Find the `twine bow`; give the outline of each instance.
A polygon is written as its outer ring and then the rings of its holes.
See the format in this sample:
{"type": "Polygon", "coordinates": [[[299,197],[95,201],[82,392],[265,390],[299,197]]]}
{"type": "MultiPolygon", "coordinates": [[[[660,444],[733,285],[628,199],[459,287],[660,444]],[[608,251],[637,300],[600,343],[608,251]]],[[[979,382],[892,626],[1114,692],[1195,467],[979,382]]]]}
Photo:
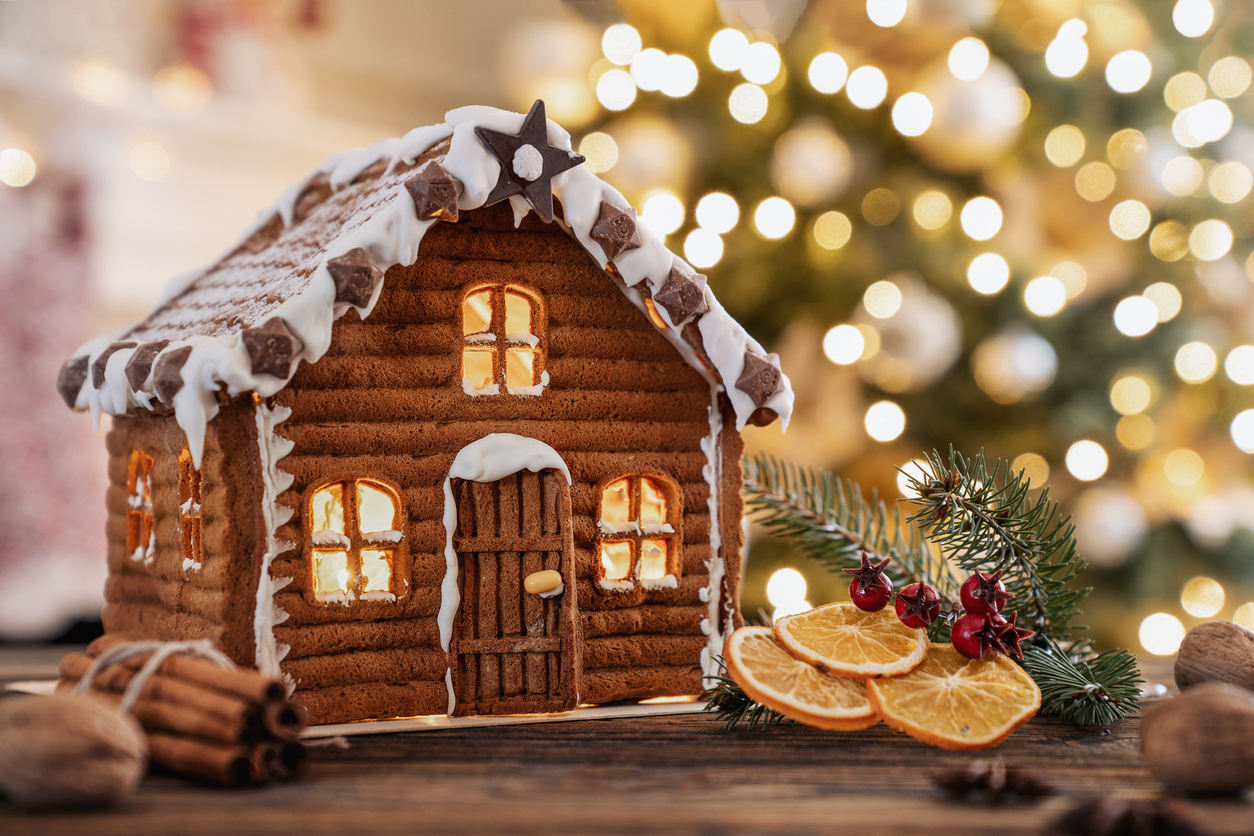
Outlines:
{"type": "Polygon", "coordinates": [[[132,679],[124,693],[121,705],[122,712],[131,711],[149,681],[167,658],[175,654],[197,656],[229,669],[235,669],[235,664],[231,659],[215,648],[209,640],[201,639],[177,642],[139,641],[119,645],[107,650],[95,659],[74,688],[74,693],[84,693],[90,688],[95,677],[104,670],[133,656],[151,652],[150,657],[132,679]]]}

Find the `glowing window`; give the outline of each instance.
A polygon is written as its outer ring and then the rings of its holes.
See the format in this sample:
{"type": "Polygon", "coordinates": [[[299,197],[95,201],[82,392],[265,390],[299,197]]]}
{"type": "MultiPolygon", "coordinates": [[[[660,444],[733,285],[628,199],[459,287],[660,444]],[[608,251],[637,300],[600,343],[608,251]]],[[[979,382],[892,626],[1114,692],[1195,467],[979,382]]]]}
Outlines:
{"type": "Polygon", "coordinates": [[[201,510],[202,502],[201,474],[195,467],[189,450],[184,449],[178,457],[179,473],[178,498],[180,503],[179,514],[182,543],[183,569],[199,570],[203,563],[201,510]]]}
{"type": "Polygon", "coordinates": [[[402,535],[399,529],[400,503],[396,493],[381,483],[365,480],[347,480],[323,485],[312,494],[309,507],[308,527],[311,546],[313,591],[320,602],[348,604],[356,600],[395,602],[394,580],[402,535]]]}
{"type": "Polygon", "coordinates": [[[462,328],[463,336],[462,359],[463,390],[470,395],[502,394],[502,387],[510,394],[538,394],[547,380],[543,367],[543,349],[541,345],[542,313],[537,299],[527,291],[517,287],[501,285],[479,288],[467,294],[462,304],[462,328]]]}
{"type": "Polygon", "coordinates": [[[133,450],[128,463],[127,484],[128,505],[127,516],[127,550],[133,561],[151,564],[155,558],[156,541],[152,478],[153,458],[139,450],[133,450]]]}
{"type": "Polygon", "coordinates": [[[637,583],[647,589],[675,588],[679,574],[681,538],[677,530],[681,517],[676,488],[667,480],[652,476],[630,475],[611,482],[603,490],[598,525],[601,537],[598,582],[603,589],[625,590],[634,588],[637,583]]]}

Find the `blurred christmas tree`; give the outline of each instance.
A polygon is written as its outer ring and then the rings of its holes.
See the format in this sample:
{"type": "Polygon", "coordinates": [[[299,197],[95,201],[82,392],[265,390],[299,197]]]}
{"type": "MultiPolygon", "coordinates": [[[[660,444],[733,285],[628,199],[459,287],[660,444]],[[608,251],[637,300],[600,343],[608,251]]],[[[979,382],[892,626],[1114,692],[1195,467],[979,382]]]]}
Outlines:
{"type": "MultiPolygon", "coordinates": [[[[1017,0],[836,0],[698,3],[628,0],[616,4],[626,22],[605,28],[602,58],[589,74],[607,114],[580,137],[580,152],[643,209],[642,219],[703,271],[730,312],[780,354],[798,389],[798,414],[787,438],[760,434],[751,443],[900,495],[892,471],[926,450],[956,448],[1010,459],[1075,513],[1083,554],[1094,566],[1084,578],[1099,587],[1084,616],[1108,641],[1135,647],[1138,623],[1146,649],[1173,652],[1181,618],[1233,617],[1254,628],[1254,493],[1248,454],[1254,452],[1254,286],[1252,179],[1254,144],[1250,57],[1254,52],[1254,6],[1205,0],[1017,0]]],[[[754,547],[745,609],[765,606],[766,570],[795,561],[769,540],[754,547]]],[[[815,592],[816,602],[836,598],[837,581],[815,592]]]]}

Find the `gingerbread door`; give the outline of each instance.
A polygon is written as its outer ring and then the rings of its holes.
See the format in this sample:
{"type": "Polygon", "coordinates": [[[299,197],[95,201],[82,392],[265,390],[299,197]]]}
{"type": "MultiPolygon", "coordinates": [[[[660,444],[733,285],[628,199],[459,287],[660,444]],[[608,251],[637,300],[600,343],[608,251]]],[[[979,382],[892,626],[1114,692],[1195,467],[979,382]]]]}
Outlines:
{"type": "Polygon", "coordinates": [[[461,598],[451,645],[456,715],[530,713],[570,710],[577,704],[577,682],[582,667],[576,637],[576,600],[569,486],[561,473],[551,469],[538,472],[523,471],[494,482],[483,483],[454,479],[451,485],[459,519],[453,545],[458,555],[461,598]],[[560,574],[564,591],[547,598],[524,590],[527,576],[550,569],[560,574]]]}

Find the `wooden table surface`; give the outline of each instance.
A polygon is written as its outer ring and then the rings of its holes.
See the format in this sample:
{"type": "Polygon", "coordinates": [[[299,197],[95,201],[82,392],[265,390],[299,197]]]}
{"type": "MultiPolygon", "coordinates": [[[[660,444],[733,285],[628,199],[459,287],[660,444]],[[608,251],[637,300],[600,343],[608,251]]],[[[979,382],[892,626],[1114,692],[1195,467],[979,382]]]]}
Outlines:
{"type": "MultiPolygon", "coordinates": [[[[726,732],[713,716],[689,715],[340,738],[341,744],[312,747],[307,771],[294,783],[232,791],[204,788],[173,777],[148,777],[136,795],[113,809],[74,813],[27,814],[0,800],[0,834],[120,834],[430,833],[713,833],[1012,834],[1041,833],[1060,815],[1091,797],[1155,798],[1161,789],[1140,764],[1136,718],[1103,727],[1078,727],[1043,718],[1030,722],[997,749],[979,753],[945,752],[880,726],[857,733],[825,732],[801,726],[779,726],[764,732],[726,732]],[[929,780],[935,772],[996,752],[1011,767],[1027,767],[1055,790],[1035,804],[995,807],[947,802],[929,780]]],[[[1201,832],[1214,834],[1254,834],[1254,798],[1188,801],[1187,809],[1201,832]]],[[[0,680],[47,677],[65,649],[0,650],[0,680]]],[[[1170,666],[1149,664],[1149,678],[1169,681],[1170,666]]]]}

